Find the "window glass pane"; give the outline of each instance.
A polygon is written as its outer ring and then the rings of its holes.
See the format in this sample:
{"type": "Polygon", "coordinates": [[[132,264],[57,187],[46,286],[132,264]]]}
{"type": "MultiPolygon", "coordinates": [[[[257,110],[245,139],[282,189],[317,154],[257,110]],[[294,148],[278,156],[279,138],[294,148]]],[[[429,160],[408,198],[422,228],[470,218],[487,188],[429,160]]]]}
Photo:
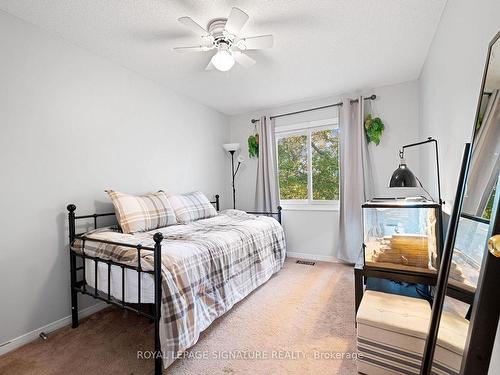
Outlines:
{"type": "Polygon", "coordinates": [[[279,175],[280,199],[308,199],[307,172],[308,167],[307,158],[307,135],[294,135],[285,137],[278,138],[278,165],[279,175]]]}
{"type": "Polygon", "coordinates": [[[339,180],[340,176],[339,163],[339,138],[338,129],[329,129],[327,130],[315,131],[311,133],[312,161],[312,172],[313,200],[339,200],[339,180]]]}
{"type": "Polygon", "coordinates": [[[484,211],[482,217],[488,219],[488,221],[491,217],[492,209],[496,191],[496,185],[492,190],[492,192],[486,206],[484,211]]]}
{"type": "Polygon", "coordinates": [[[484,247],[488,237],[488,224],[462,217],[460,218],[455,241],[455,248],[453,252],[453,263],[450,272],[450,278],[462,283],[474,286],[477,286],[477,283],[484,252],[484,247]]]}

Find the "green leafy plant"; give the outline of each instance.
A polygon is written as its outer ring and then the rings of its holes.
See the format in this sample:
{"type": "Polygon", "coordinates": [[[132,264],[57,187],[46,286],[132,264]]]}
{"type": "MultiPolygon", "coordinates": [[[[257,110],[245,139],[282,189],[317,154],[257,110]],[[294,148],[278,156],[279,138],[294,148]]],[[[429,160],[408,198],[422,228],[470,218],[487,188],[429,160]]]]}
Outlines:
{"type": "Polygon", "coordinates": [[[254,134],[249,136],[248,141],[248,147],[249,157],[251,158],[258,157],[259,151],[259,136],[258,134],[254,134]]]}
{"type": "Polygon", "coordinates": [[[364,123],[365,132],[368,140],[368,143],[372,142],[379,146],[380,140],[383,132],[385,128],[384,124],[379,117],[372,118],[371,114],[368,114],[364,123]]]}

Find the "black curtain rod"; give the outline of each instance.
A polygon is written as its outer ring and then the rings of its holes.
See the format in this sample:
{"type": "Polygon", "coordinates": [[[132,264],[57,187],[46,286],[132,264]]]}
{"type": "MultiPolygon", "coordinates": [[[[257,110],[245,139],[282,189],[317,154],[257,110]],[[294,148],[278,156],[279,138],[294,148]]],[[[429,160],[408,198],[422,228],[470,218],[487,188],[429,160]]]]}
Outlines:
{"type": "MultiPolygon", "coordinates": [[[[270,119],[273,119],[281,117],[293,115],[307,112],[317,110],[333,107],[338,106],[342,106],[343,102],[339,102],[334,104],[317,107],[293,112],[281,114],[273,116],[270,116],[270,119]]],[[[372,95],[363,99],[365,100],[374,100],[378,97],[374,94],[372,95]]],[[[252,119],[251,122],[253,124],[260,121],[260,119],[252,119]]],[[[351,104],[355,103],[359,101],[358,99],[354,99],[350,101],[351,104]]]]}

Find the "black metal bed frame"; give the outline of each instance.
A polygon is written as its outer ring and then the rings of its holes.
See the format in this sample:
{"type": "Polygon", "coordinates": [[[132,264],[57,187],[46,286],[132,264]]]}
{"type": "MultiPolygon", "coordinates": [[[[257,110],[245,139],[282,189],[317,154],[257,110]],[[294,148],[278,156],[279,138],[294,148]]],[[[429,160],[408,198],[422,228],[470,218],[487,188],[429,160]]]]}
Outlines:
{"type": "MultiPolygon", "coordinates": [[[[155,375],[161,374],[163,369],[163,358],[161,349],[159,328],[161,315],[161,296],[162,292],[161,255],[163,235],[159,232],[155,233],[153,237],[155,243],[154,247],[144,246],[90,238],[86,237],[84,233],[76,233],[76,220],[93,219],[94,229],[98,229],[98,218],[104,217],[115,216],[115,213],[107,213],[84,215],[75,215],[76,208],[74,204],[67,205],[69,226],[71,290],[71,306],[72,328],[77,328],[79,324],[78,311],[78,293],[84,294],[107,303],[136,313],[154,321],[154,343],[155,375]],[[85,254],[85,241],[97,242],[137,249],[137,267],[85,254]],[[125,269],[136,270],[138,280],[138,304],[125,303],[125,269]],[[141,273],[151,274],[154,278],[154,304],[145,304],[141,302],[141,273]],[[111,266],[117,266],[121,268],[121,300],[111,296],[111,266]],[[107,264],[107,294],[100,293],[98,289],[98,263],[107,264]],[[144,270],[141,265],[141,254],[143,250],[154,252],[154,267],[153,271],[144,270]],[[94,288],[88,288],[86,283],[85,264],[86,259],[94,260],[94,288]],[[71,247],[76,239],[82,240],[82,253],[75,252],[71,247]],[[149,313],[143,305],[153,306],[153,312],[149,313]],[[82,271],[83,277],[78,281],[77,271],[82,271]],[[82,264],[77,266],[77,258],[82,258],[82,264]]],[[[282,220],[282,209],[279,205],[276,212],[246,212],[255,215],[276,216],[280,225],[282,220]]],[[[216,210],[220,211],[220,196],[215,194],[215,201],[209,202],[215,205],[216,210]]]]}

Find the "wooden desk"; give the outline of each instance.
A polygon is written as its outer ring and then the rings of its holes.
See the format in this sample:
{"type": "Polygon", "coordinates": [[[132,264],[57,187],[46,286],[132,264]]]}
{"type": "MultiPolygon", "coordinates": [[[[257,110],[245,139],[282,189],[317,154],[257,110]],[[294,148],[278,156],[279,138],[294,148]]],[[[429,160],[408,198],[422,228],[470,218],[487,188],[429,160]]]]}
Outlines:
{"type": "MultiPolygon", "coordinates": [[[[357,312],[363,296],[365,282],[367,277],[372,277],[395,281],[427,285],[432,286],[436,285],[437,279],[437,271],[431,270],[411,270],[409,266],[402,269],[394,267],[372,266],[368,266],[364,264],[362,253],[354,268],[355,288],[355,311],[357,312]]],[[[460,283],[454,282],[450,279],[447,290],[447,295],[451,297],[466,303],[472,305],[474,298],[475,289],[460,283]]]]}

